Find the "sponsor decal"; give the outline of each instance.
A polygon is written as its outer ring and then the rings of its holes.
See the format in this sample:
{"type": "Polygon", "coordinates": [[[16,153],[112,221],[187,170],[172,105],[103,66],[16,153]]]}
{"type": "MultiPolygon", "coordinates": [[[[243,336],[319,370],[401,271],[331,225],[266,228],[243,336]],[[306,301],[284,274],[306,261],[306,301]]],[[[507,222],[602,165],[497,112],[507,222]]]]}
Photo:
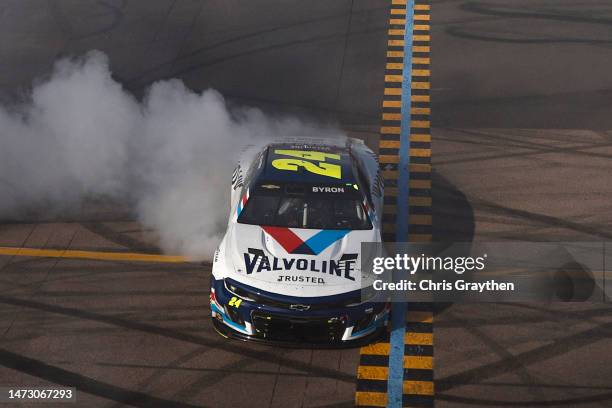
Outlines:
{"type": "Polygon", "coordinates": [[[243,178],[240,166],[237,166],[234,170],[233,174],[232,175],[232,186],[234,190],[238,188],[243,186],[243,178]]]}
{"type": "Polygon", "coordinates": [[[235,296],[231,298],[228,304],[230,306],[237,308],[239,308],[241,303],[242,303],[242,299],[238,298],[235,296]]]}
{"type": "Polygon", "coordinates": [[[369,219],[373,222],[377,221],[376,220],[374,211],[370,208],[366,200],[364,200],[363,203],[362,202],[365,211],[368,215],[369,219]]]}
{"type": "MultiPolygon", "coordinates": [[[[245,262],[246,274],[277,271],[289,271],[293,269],[300,271],[339,276],[352,281],[356,281],[353,275],[358,254],[345,254],[338,260],[322,260],[298,258],[285,258],[269,257],[265,255],[263,250],[259,249],[249,248],[247,253],[243,254],[245,262]]],[[[301,277],[297,276],[298,280],[301,277]]]]}
{"type": "Polygon", "coordinates": [[[258,155],[258,160],[259,160],[257,168],[260,169],[262,167],[263,163],[263,159],[264,157],[263,152],[260,152],[258,155]]]}
{"type": "Polygon", "coordinates": [[[246,192],[239,201],[237,207],[237,217],[241,215],[240,214],[244,208],[249,198],[249,191],[248,188],[246,192]]]}
{"type": "Polygon", "coordinates": [[[373,185],[374,184],[372,191],[372,195],[376,197],[382,197],[383,193],[384,183],[383,177],[381,176],[380,172],[381,171],[377,172],[373,185]]]}
{"type": "Polygon", "coordinates": [[[303,276],[282,275],[278,277],[277,282],[285,282],[306,283],[310,283],[325,284],[325,280],[324,279],[319,277],[303,276]]]}
{"type": "Polygon", "coordinates": [[[274,159],[271,163],[274,168],[284,171],[299,171],[301,168],[310,173],[326,177],[342,179],[342,170],[341,165],[328,162],[330,161],[340,161],[342,157],[338,154],[330,153],[320,151],[304,150],[276,149],[273,154],[283,157],[274,159]]]}
{"type": "Polygon", "coordinates": [[[351,230],[321,230],[306,240],[305,242],[293,232],[290,228],[282,227],[262,226],[262,229],[279,243],[288,253],[293,254],[318,255],[331,245],[348,234],[351,230]]]}
{"type": "Polygon", "coordinates": [[[290,143],[285,146],[286,148],[296,150],[302,150],[311,151],[309,150],[317,151],[321,151],[330,152],[338,150],[339,146],[329,145],[327,140],[323,139],[316,140],[318,141],[303,142],[299,141],[295,143],[290,143]]]}
{"type": "Polygon", "coordinates": [[[315,193],[321,193],[319,192],[326,193],[343,193],[345,192],[344,187],[328,187],[330,186],[323,187],[313,186],[312,188],[312,192],[315,193]]]}

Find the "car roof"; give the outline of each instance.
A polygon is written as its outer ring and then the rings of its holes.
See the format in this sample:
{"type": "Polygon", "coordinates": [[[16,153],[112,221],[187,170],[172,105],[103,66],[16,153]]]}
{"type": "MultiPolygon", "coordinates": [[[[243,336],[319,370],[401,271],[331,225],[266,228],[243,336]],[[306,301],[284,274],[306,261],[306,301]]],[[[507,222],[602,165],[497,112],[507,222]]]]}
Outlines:
{"type": "Polygon", "coordinates": [[[320,144],[286,143],[275,143],[267,146],[263,159],[265,164],[257,178],[259,183],[266,181],[284,183],[305,183],[310,184],[333,185],[353,183],[357,182],[354,172],[353,161],[349,149],[345,147],[320,144]],[[296,165],[301,159],[310,163],[310,170],[305,166],[296,165]],[[325,155],[321,160],[318,156],[325,155]],[[311,170],[318,171],[319,175],[311,170]],[[333,171],[329,168],[333,166],[333,171]]]}

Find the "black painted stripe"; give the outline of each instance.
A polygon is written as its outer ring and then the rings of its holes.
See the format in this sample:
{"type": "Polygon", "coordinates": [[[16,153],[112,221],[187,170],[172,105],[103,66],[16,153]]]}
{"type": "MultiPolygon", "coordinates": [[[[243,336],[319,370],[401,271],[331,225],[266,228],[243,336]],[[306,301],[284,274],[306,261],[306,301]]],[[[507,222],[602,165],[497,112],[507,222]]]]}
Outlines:
{"type": "Polygon", "coordinates": [[[404,354],[407,356],[433,356],[433,346],[431,345],[418,345],[406,344],[405,347],[404,354]]]}
{"type": "Polygon", "coordinates": [[[429,369],[404,368],[404,380],[415,381],[433,381],[434,377],[433,370],[429,369]]]}
{"type": "Polygon", "coordinates": [[[419,408],[424,407],[434,407],[434,400],[433,396],[415,395],[408,395],[404,394],[403,397],[403,402],[402,400],[404,406],[419,408]]]}
{"type": "Polygon", "coordinates": [[[363,379],[359,379],[358,383],[357,381],[356,391],[369,392],[387,392],[387,380],[379,380],[363,379]]]}
{"type": "Polygon", "coordinates": [[[409,227],[409,234],[431,234],[433,229],[431,225],[422,225],[410,224],[409,227]]]}
{"type": "Polygon", "coordinates": [[[361,354],[360,359],[360,365],[365,366],[373,366],[388,367],[389,355],[379,355],[365,354],[361,354]]]}
{"type": "Polygon", "coordinates": [[[406,322],[406,330],[411,332],[420,333],[433,333],[433,326],[431,323],[425,322],[406,322]]]}

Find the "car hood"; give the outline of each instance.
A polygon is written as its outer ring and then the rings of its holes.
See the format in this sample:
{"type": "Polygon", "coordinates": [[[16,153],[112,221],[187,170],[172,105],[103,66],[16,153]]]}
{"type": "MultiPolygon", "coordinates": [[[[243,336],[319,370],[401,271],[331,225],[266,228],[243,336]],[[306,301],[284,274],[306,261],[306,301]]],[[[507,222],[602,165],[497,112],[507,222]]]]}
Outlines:
{"type": "Polygon", "coordinates": [[[264,291],[295,297],[315,297],[337,295],[361,289],[362,280],[360,260],[361,243],[378,241],[376,230],[324,230],[261,226],[234,223],[226,238],[226,256],[230,257],[233,268],[225,275],[242,283],[264,291]]]}

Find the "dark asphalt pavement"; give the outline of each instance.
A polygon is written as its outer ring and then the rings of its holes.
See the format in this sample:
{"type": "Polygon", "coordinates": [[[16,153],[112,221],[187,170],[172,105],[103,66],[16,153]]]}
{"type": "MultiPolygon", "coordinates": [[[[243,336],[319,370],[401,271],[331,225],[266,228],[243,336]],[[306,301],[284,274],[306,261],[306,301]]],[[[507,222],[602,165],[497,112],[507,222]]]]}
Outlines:
{"type": "MultiPolygon", "coordinates": [[[[609,240],[612,236],[612,115],[612,46],[612,5],[594,0],[578,2],[563,0],[470,1],[432,0],[432,97],[435,240],[609,240]]],[[[0,385],[39,385],[69,380],[85,391],[78,393],[79,406],[117,407],[128,401],[135,406],[301,406],[352,407],[358,350],[326,351],[278,349],[220,339],[209,324],[207,298],[208,267],[48,259],[0,256],[0,385]]],[[[0,3],[0,99],[11,100],[21,97],[33,79],[46,74],[57,57],[80,54],[94,48],[108,53],[115,77],[138,96],[152,81],[179,76],[192,89],[216,88],[234,103],[254,105],[271,112],[288,112],[337,124],[359,136],[374,138],[380,117],[385,57],[388,1],[248,1],[6,0],[0,3]]],[[[437,407],[510,406],[609,407],[612,403],[612,307],[602,304],[471,304],[446,306],[435,318],[435,372],[437,407]]],[[[22,222],[0,225],[0,245],[99,250],[151,250],[151,244],[137,225],[104,212],[105,223],[79,218],[75,222],[34,224],[22,222]]]]}
{"type": "MultiPolygon", "coordinates": [[[[434,166],[434,239],[465,240],[608,241],[612,236],[612,115],[612,78],[609,68],[612,64],[612,4],[598,1],[435,1],[432,7],[432,158],[434,166]]],[[[453,305],[435,316],[436,407],[497,406],[608,407],[612,402],[612,309],[609,304],[533,304],[453,305]]]]}

